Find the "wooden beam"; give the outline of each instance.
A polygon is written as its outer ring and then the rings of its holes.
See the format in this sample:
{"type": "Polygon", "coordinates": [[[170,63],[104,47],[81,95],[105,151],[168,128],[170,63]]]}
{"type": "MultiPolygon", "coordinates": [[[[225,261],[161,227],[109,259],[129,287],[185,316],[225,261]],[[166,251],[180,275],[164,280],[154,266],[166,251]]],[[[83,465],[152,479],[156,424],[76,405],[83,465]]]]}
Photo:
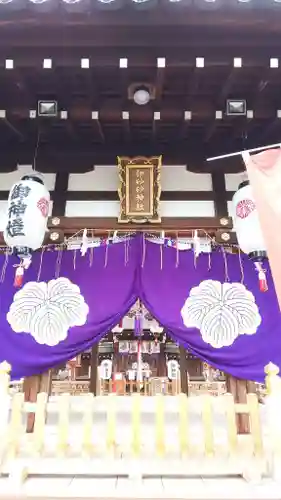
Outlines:
{"type": "Polygon", "coordinates": [[[228,216],[227,195],[225,181],[225,177],[223,171],[219,172],[220,171],[216,171],[212,173],[212,180],[214,199],[215,213],[216,217],[223,217],[228,216]]]}
{"type": "MultiPolygon", "coordinates": [[[[55,11],[48,15],[40,15],[40,7],[35,13],[33,8],[28,10],[28,15],[21,12],[10,13],[9,22],[5,19],[2,20],[0,35],[1,47],[41,48],[46,47],[50,50],[55,46],[60,47],[61,59],[65,50],[71,47],[81,48],[86,46],[91,47],[93,52],[98,46],[97,54],[102,47],[121,49],[137,46],[142,50],[147,47],[150,53],[161,47],[169,47],[175,50],[185,47],[186,54],[196,49],[204,47],[210,52],[216,47],[223,53],[226,48],[241,48],[244,52],[250,49],[258,55],[271,45],[275,47],[275,54],[279,47],[278,30],[273,28],[272,23],[275,22],[276,29],[279,25],[281,15],[280,10],[274,13],[274,21],[272,15],[272,2],[264,1],[269,6],[268,10],[262,9],[246,10],[242,8],[228,9],[226,15],[225,8],[217,9],[215,16],[195,8],[192,16],[181,15],[181,11],[177,9],[162,10],[160,4],[157,9],[149,10],[149,16],[142,15],[133,9],[126,11],[126,24],[124,24],[124,11],[108,12],[100,12],[95,9],[95,15],[65,16],[64,25],[64,52],[61,48],[61,27],[60,18],[55,11]],[[25,37],[27,28],[30,36],[25,37]],[[143,28],[136,30],[136,25],[143,28]],[[167,15],[169,20],[167,25],[167,15]]],[[[244,53],[234,51],[235,55],[244,53]]]]}
{"type": "Polygon", "coordinates": [[[52,195],[53,202],[52,215],[54,216],[58,216],[65,213],[67,197],[68,184],[69,178],[69,174],[65,172],[60,172],[56,174],[55,189],[52,195]]]}
{"type": "MultiPolygon", "coordinates": [[[[65,212],[65,205],[67,201],[97,201],[102,202],[115,201],[119,201],[118,191],[65,191],[56,189],[56,191],[52,191],[50,192],[53,203],[53,216],[59,216],[65,212]]],[[[161,201],[216,201],[216,195],[214,191],[162,191],[161,196],[161,201]]],[[[5,201],[8,199],[9,191],[0,191],[0,201],[5,201]]],[[[233,196],[234,192],[226,192],[225,195],[227,200],[231,200],[233,196]]],[[[60,175],[66,180],[64,176],[69,174],[61,173],[56,176],[60,175]]]]}
{"type": "Polygon", "coordinates": [[[118,223],[118,218],[78,217],[60,217],[60,224],[58,225],[52,223],[53,217],[49,218],[48,227],[52,229],[62,230],[66,235],[74,233],[85,228],[91,229],[95,230],[95,234],[100,234],[106,232],[118,231],[120,233],[124,233],[142,231],[160,234],[161,231],[168,233],[178,232],[182,234],[197,230],[215,231],[221,228],[226,229],[232,229],[232,221],[230,217],[225,220],[222,225],[220,218],[207,217],[181,218],[163,217],[161,224],[124,224],[118,223]]]}
{"type": "MultiPolygon", "coordinates": [[[[61,243],[64,239],[64,237],[68,237],[86,228],[93,230],[95,237],[105,237],[112,236],[113,232],[117,231],[119,235],[138,232],[146,232],[158,236],[164,231],[166,236],[173,238],[180,237],[190,237],[194,230],[198,230],[200,236],[205,236],[207,231],[212,236],[218,235],[220,229],[228,233],[232,228],[232,221],[230,217],[223,217],[222,219],[210,217],[181,218],[165,217],[160,224],[126,224],[118,223],[118,218],[64,217],[49,217],[48,227],[51,232],[58,232],[60,236],[58,243],[61,243]],[[53,221],[58,218],[60,219],[60,224],[54,224],[53,221]]],[[[0,245],[4,245],[3,233],[0,232],[0,245]]],[[[46,233],[46,243],[54,243],[48,239],[48,233],[46,233]]]]}
{"type": "MultiPolygon", "coordinates": [[[[116,165],[116,156],[145,156],[162,155],[165,165],[188,165],[188,170],[195,172],[211,172],[218,167],[226,173],[242,171],[243,167],[239,157],[225,161],[206,163],[205,159],[212,156],[229,153],[236,150],[236,142],[231,142],[226,146],[224,141],[213,141],[210,147],[199,140],[192,141],[189,149],[185,141],[173,143],[169,141],[165,144],[159,141],[151,141],[145,142],[121,142],[117,144],[109,141],[103,145],[96,144],[90,150],[89,142],[79,141],[74,145],[65,141],[58,144],[54,143],[41,146],[38,152],[36,164],[38,169],[42,172],[55,172],[82,173],[91,171],[94,165],[116,165]]],[[[0,142],[0,170],[8,171],[7,164],[11,171],[16,170],[17,165],[27,165],[33,163],[34,149],[34,144],[20,144],[16,141],[10,142],[8,147],[0,142]]]]}

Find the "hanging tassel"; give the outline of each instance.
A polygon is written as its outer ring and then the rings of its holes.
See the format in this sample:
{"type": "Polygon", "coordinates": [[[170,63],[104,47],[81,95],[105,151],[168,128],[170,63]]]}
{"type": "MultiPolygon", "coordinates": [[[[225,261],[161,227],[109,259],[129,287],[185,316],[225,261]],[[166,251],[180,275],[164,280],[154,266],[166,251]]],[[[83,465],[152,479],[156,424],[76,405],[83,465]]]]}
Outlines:
{"type": "Polygon", "coordinates": [[[255,266],[258,273],[259,283],[259,287],[261,292],[267,292],[268,290],[268,286],[266,276],[266,271],[263,269],[262,264],[261,262],[255,262],[255,266]]]}
{"type": "Polygon", "coordinates": [[[19,288],[21,288],[23,283],[24,272],[24,268],[21,264],[16,267],[14,281],[14,287],[19,288]]]}
{"type": "Polygon", "coordinates": [[[260,291],[262,292],[266,292],[268,291],[268,287],[267,282],[266,275],[264,270],[263,270],[259,272],[259,279],[260,291]]]}

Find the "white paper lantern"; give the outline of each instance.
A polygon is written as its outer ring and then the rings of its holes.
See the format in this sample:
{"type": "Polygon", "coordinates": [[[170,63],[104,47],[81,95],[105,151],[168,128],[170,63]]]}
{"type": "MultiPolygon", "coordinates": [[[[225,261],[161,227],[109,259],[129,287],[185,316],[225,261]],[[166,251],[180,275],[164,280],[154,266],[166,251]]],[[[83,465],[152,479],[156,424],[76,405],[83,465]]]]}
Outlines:
{"type": "Polygon", "coordinates": [[[32,173],[23,177],[20,182],[16,183],[11,189],[8,200],[8,211],[7,224],[4,230],[4,238],[5,242],[15,253],[21,257],[27,256],[42,246],[47,228],[47,224],[49,211],[50,195],[38,173],[32,173]]]}
{"type": "Polygon", "coordinates": [[[262,263],[267,256],[265,244],[261,228],[257,210],[251,186],[249,181],[245,181],[240,184],[238,189],[233,198],[233,220],[239,246],[244,253],[248,254],[250,258],[254,261],[256,269],[258,273],[260,291],[266,292],[268,289],[266,274],[262,263]]]}
{"type": "Polygon", "coordinates": [[[100,375],[101,379],[105,380],[109,380],[111,378],[112,372],[112,361],[108,359],[102,361],[100,367],[100,375]]]}
{"type": "Polygon", "coordinates": [[[233,220],[239,246],[243,252],[254,258],[256,257],[265,258],[266,256],[266,249],[253,194],[249,181],[244,181],[239,187],[233,198],[233,220]]]}
{"type": "Polygon", "coordinates": [[[175,380],[178,378],[179,374],[179,363],[175,360],[170,360],[167,362],[167,366],[168,378],[171,380],[175,380]]]}

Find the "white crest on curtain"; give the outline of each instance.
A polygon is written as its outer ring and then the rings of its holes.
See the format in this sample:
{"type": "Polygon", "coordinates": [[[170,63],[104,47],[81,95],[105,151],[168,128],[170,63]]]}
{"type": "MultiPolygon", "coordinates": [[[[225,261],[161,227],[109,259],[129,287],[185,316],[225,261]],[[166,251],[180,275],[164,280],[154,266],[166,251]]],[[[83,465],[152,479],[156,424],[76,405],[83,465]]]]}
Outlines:
{"type": "Polygon", "coordinates": [[[219,281],[207,280],[202,282],[199,286],[191,289],[190,294],[182,308],[181,313],[184,325],[188,328],[194,327],[199,329],[203,340],[215,348],[219,348],[232,345],[237,337],[244,334],[250,335],[255,334],[261,322],[261,317],[253,295],[241,283],[220,283],[219,281]]]}
{"type": "Polygon", "coordinates": [[[57,279],[47,282],[29,282],[25,284],[23,288],[16,293],[7,315],[7,319],[15,333],[28,333],[34,338],[37,343],[50,346],[54,346],[67,338],[68,331],[70,327],[85,325],[89,309],[80,291],[79,287],[66,278],[61,277],[57,279]]]}

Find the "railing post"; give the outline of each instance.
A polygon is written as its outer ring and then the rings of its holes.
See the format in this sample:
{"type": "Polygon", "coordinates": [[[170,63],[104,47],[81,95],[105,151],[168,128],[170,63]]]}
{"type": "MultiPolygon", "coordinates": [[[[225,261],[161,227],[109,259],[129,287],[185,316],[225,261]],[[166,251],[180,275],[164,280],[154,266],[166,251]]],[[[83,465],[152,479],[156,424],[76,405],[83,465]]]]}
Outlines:
{"type": "Polygon", "coordinates": [[[270,469],[270,473],[274,480],[281,481],[281,425],[280,421],[281,407],[281,379],[279,375],[279,368],[272,363],[270,363],[264,367],[266,375],[265,379],[267,391],[266,403],[267,413],[267,423],[270,434],[271,456],[271,461],[269,465],[270,469]]]}

